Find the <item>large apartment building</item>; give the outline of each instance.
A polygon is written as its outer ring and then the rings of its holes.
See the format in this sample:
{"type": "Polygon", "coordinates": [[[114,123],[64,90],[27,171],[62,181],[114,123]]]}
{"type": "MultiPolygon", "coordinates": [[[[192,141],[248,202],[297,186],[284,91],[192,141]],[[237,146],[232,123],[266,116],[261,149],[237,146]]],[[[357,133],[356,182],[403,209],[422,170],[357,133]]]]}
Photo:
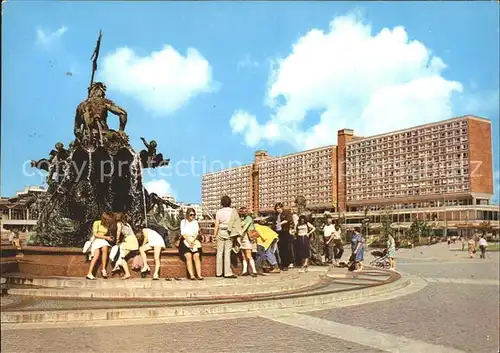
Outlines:
{"type": "Polygon", "coordinates": [[[203,210],[213,213],[218,209],[221,196],[226,195],[231,197],[235,206],[249,206],[254,211],[265,213],[270,211],[276,202],[281,201],[288,207],[293,207],[295,198],[299,195],[305,196],[308,207],[319,212],[325,211],[358,213],[364,210],[423,208],[427,207],[488,205],[493,194],[491,124],[489,120],[473,116],[465,116],[369,137],[354,136],[354,130],[344,129],[337,132],[337,146],[328,146],[279,157],[271,157],[264,151],[256,151],[254,163],[240,167],[202,175],[202,200],[203,210]]]}
{"type": "Polygon", "coordinates": [[[300,194],[306,198],[308,205],[318,208],[332,209],[336,207],[337,195],[337,146],[328,146],[294,154],[273,158],[264,159],[256,163],[256,168],[258,175],[258,184],[254,185],[255,190],[259,195],[257,203],[254,198],[253,208],[264,212],[272,210],[277,200],[287,205],[294,205],[295,198],[300,194]]]}
{"type": "Polygon", "coordinates": [[[222,196],[227,195],[231,197],[233,207],[248,206],[252,204],[253,186],[252,180],[253,166],[249,164],[216,172],[205,174],[202,177],[202,208],[204,213],[214,214],[220,207],[220,201],[222,196]]]}
{"type": "Polygon", "coordinates": [[[488,204],[493,192],[493,183],[491,129],[490,120],[470,116],[466,116],[390,133],[358,139],[352,139],[352,133],[346,136],[346,153],[345,164],[342,168],[345,174],[346,192],[346,205],[339,205],[342,211],[346,209],[355,211],[368,206],[377,206],[391,204],[405,205],[414,204],[418,207],[432,207],[443,203],[454,205],[488,204]]]}

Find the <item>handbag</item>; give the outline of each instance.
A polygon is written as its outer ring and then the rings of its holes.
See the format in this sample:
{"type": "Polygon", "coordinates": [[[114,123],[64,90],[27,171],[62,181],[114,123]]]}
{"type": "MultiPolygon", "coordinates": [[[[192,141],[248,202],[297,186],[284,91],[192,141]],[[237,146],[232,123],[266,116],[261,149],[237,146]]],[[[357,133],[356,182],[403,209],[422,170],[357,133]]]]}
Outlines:
{"type": "Polygon", "coordinates": [[[249,230],[247,233],[248,236],[251,241],[255,241],[260,235],[258,231],[256,230],[249,230]]]}
{"type": "Polygon", "coordinates": [[[132,260],[132,264],[131,265],[132,269],[141,269],[144,265],[142,258],[140,255],[136,255],[132,260]]]}

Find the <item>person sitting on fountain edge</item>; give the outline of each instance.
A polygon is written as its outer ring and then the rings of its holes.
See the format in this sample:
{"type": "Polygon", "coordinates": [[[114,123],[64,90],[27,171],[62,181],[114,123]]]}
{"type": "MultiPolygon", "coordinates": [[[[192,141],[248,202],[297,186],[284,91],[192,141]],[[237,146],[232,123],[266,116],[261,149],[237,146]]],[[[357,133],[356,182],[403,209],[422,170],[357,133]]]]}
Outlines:
{"type": "Polygon", "coordinates": [[[153,250],[154,252],[154,256],[155,270],[153,276],[153,280],[159,280],[159,276],[160,268],[161,264],[160,259],[161,252],[163,248],[166,248],[165,242],[162,236],[157,232],[152,229],[148,228],[144,228],[136,233],[137,238],[143,238],[142,245],[139,249],[140,254],[143,260],[144,267],[141,270],[141,277],[144,279],[151,270],[147,262],[147,257],[146,252],[153,250]]]}
{"type": "Polygon", "coordinates": [[[86,278],[90,280],[96,280],[93,274],[94,268],[101,255],[102,255],[101,262],[102,267],[101,272],[103,278],[109,278],[106,270],[110,245],[115,239],[116,233],[116,222],[112,213],[108,212],[104,212],[102,215],[100,220],[94,222],[92,229],[91,253],[92,257],[86,278]]]}
{"type": "Polygon", "coordinates": [[[169,159],[164,160],[161,153],[157,154],[157,142],[154,140],[152,140],[148,143],[144,137],[141,137],[141,139],[147,149],[148,150],[140,150],[140,158],[144,168],[149,168],[147,167],[155,168],[161,166],[168,165],[169,159]]]}

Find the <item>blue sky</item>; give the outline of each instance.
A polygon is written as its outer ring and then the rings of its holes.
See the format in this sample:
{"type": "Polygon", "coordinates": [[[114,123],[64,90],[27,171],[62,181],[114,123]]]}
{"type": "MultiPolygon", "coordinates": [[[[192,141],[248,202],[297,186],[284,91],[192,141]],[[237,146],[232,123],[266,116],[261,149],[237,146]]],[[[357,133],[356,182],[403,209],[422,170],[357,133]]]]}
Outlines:
{"type": "MultiPolygon", "coordinates": [[[[22,169],[26,160],[44,158],[57,141],[71,142],[75,108],[85,97],[90,78],[91,56],[99,29],[104,31],[97,79],[108,84],[108,97],[128,111],[129,121],[126,129],[135,149],[141,148],[140,136],[157,140],[160,151],[173,162],[171,169],[146,173],[145,177],[155,191],[173,193],[180,201],[201,202],[201,174],[224,166],[251,163],[255,149],[267,149],[273,156],[336,142],[336,130],[346,127],[367,135],[466,114],[485,116],[492,120],[495,169],[498,182],[499,130],[498,90],[499,86],[498,2],[380,2],[366,3],[318,2],[201,2],[185,3],[163,2],[44,2],[9,1],[3,5],[2,58],[2,150],[1,195],[12,195],[26,185],[42,185],[40,175],[30,176],[22,169]]],[[[118,119],[110,115],[111,127],[118,127],[118,119]]]]}

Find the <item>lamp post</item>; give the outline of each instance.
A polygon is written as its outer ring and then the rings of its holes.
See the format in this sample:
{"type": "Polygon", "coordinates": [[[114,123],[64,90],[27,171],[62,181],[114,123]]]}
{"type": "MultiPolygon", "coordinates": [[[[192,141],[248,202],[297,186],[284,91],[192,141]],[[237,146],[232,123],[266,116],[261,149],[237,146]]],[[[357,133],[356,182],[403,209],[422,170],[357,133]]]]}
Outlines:
{"type": "Polygon", "coordinates": [[[448,232],[447,223],[447,218],[446,201],[446,194],[444,194],[443,197],[444,216],[445,226],[444,232],[444,236],[447,237],[447,230],[448,232]]]}
{"type": "Polygon", "coordinates": [[[369,211],[368,207],[366,208],[365,209],[363,221],[363,225],[365,229],[365,239],[368,239],[369,228],[369,224],[370,220],[368,216],[368,211],[369,211]]]}

